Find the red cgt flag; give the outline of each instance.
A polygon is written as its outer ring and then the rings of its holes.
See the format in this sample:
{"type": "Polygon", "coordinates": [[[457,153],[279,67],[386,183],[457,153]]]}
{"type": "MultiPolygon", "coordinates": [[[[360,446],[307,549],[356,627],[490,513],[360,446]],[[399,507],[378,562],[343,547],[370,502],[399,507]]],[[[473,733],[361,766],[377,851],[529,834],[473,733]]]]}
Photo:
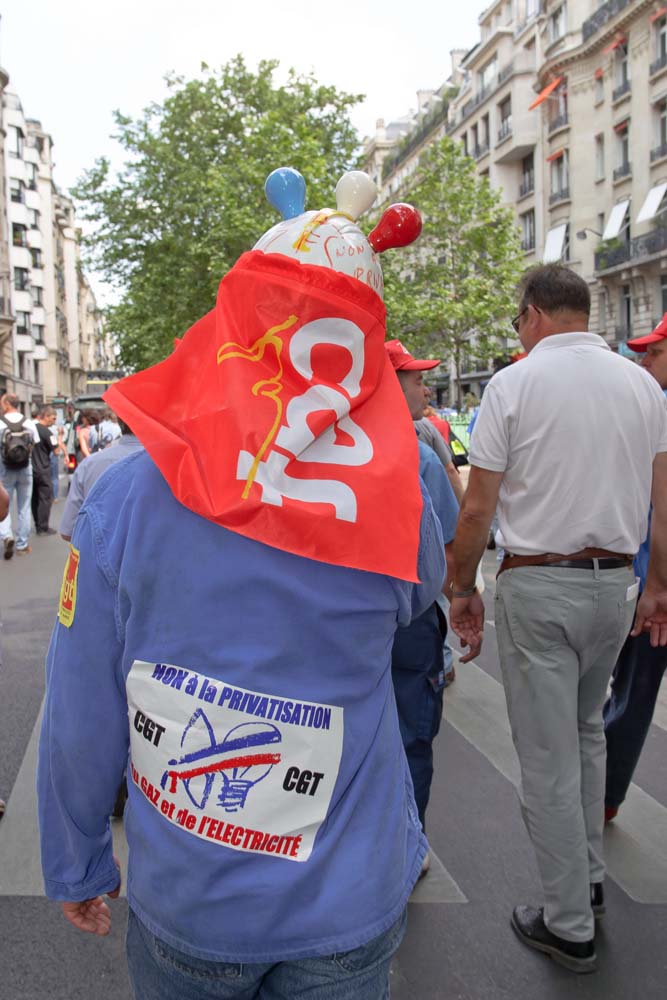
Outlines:
{"type": "Polygon", "coordinates": [[[417,440],[401,389],[384,351],[385,307],[377,295],[360,281],[325,268],[302,264],[283,256],[254,251],[244,254],[221,282],[215,309],[192,326],[166,361],[114,384],[104,396],[109,405],[132,428],[162,472],[176,498],[192,511],[250,538],[308,558],[415,581],[422,501],[419,488],[417,440]]]}

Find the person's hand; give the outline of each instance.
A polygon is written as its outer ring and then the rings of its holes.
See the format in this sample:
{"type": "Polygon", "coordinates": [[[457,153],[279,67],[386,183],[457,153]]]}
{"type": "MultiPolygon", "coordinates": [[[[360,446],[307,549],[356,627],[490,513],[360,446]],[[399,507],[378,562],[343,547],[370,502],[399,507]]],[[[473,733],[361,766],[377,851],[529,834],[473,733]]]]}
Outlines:
{"type": "MultiPolygon", "coordinates": [[[[66,919],[78,929],[82,931],[104,936],[109,933],[111,925],[111,911],[100,895],[92,899],[76,902],[62,902],[62,908],[66,919]]],[[[107,894],[110,898],[118,898],[121,886],[121,871],[118,859],[114,856],[114,861],[118,869],[119,879],[117,887],[107,894]]]]}
{"type": "Polygon", "coordinates": [[[483,601],[480,594],[477,592],[469,597],[463,598],[452,597],[450,609],[450,622],[452,628],[459,638],[463,647],[469,647],[469,652],[461,659],[461,663],[466,663],[474,659],[480,652],[483,640],[484,618],[485,611],[483,601]]]}
{"type": "Polygon", "coordinates": [[[652,647],[667,646],[667,592],[663,591],[653,592],[647,589],[642,594],[637,605],[634,625],[631,634],[634,638],[642,632],[650,632],[650,643],[652,647]]]}

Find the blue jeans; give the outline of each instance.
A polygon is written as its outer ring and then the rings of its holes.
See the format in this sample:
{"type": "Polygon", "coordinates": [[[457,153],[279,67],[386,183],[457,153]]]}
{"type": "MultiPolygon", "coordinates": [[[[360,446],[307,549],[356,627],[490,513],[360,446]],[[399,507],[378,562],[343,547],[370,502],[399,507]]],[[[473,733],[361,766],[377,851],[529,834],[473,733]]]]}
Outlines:
{"type": "Polygon", "coordinates": [[[248,964],[217,962],[193,957],[172,947],[153,935],[130,909],[127,934],[127,953],[130,976],[136,1000],[291,1000],[297,997],[301,1000],[389,1000],[389,964],[403,937],[407,921],[407,910],[389,930],[365,945],[349,952],[313,958],[272,963],[248,964]]]}
{"type": "MultiPolygon", "coordinates": [[[[16,546],[18,550],[27,548],[31,522],[31,502],[33,486],[33,472],[31,464],[22,469],[8,469],[0,462],[0,477],[9,495],[11,505],[12,493],[16,492],[17,512],[16,539],[16,546]]],[[[7,517],[0,522],[0,540],[4,540],[12,537],[11,513],[8,513],[7,517]]]]}
{"type": "Polygon", "coordinates": [[[435,603],[408,626],[397,628],[392,649],[392,678],[399,720],[399,727],[413,785],[415,799],[422,828],[425,829],[425,814],[429,799],[433,773],[433,741],[439,730],[443,707],[444,672],[443,641],[446,634],[446,621],[435,603]]]}
{"type": "Polygon", "coordinates": [[[58,500],[59,494],[59,456],[54,453],[50,456],[50,458],[52,489],[53,498],[58,500]]]}
{"type": "Polygon", "coordinates": [[[609,808],[618,808],[625,799],[651,723],[661,683],[667,664],[667,650],[663,647],[651,648],[649,634],[643,633],[636,637],[628,636],[613,671],[611,693],[603,709],[607,750],[605,804],[609,808]]]}

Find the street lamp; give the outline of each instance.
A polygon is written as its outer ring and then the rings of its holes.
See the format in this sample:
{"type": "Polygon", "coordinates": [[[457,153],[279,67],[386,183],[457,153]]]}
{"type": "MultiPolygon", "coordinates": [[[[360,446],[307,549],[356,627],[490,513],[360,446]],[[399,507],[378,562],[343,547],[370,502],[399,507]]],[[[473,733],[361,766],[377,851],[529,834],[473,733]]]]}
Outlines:
{"type": "Polygon", "coordinates": [[[576,235],[577,239],[583,241],[587,239],[587,233],[591,233],[599,237],[603,236],[600,232],[591,228],[586,227],[581,230],[577,231],[576,235]]]}

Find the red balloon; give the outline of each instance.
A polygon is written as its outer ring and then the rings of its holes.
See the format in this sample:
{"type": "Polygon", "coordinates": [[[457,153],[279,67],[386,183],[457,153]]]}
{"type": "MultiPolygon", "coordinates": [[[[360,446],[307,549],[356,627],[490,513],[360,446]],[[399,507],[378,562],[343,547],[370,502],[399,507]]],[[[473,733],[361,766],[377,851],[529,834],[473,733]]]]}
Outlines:
{"type": "Polygon", "coordinates": [[[403,203],[396,203],[388,208],[383,214],[378,224],[370,234],[368,240],[375,253],[381,253],[388,249],[410,245],[420,235],[422,227],[422,220],[420,214],[413,206],[403,203]]]}

